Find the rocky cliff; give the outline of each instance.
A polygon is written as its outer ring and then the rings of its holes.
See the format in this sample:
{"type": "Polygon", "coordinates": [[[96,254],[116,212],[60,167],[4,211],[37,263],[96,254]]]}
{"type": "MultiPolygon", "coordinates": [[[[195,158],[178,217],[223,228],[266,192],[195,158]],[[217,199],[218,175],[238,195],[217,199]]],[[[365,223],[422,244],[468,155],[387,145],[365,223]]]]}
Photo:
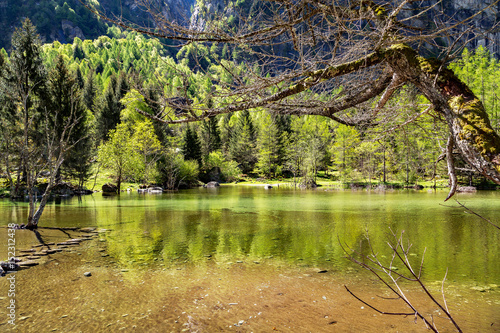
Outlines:
{"type": "MultiPolygon", "coordinates": [[[[496,28],[500,23],[500,2],[492,5],[496,0],[443,0],[438,6],[443,13],[442,17],[433,17],[424,13],[420,15],[418,19],[413,20],[412,24],[423,28],[431,29],[435,24],[435,20],[459,22],[473,16],[475,17],[469,22],[469,27],[473,28],[468,32],[469,38],[474,36],[467,46],[472,49],[482,45],[487,48],[500,59],[500,27],[496,28]],[[479,13],[484,8],[491,5],[491,7],[479,13]]],[[[225,18],[229,17],[242,8],[249,10],[256,7],[257,0],[241,0],[237,1],[223,0],[197,0],[191,18],[191,27],[198,30],[202,30],[207,20],[225,18]]],[[[403,11],[403,15],[412,16],[420,13],[410,7],[408,11],[403,11]]],[[[423,2],[428,2],[429,6],[434,5],[437,1],[425,1],[423,2]]],[[[468,28],[462,25],[459,32],[464,32],[468,28]]],[[[444,38],[441,42],[447,42],[444,38]]]]}
{"type": "MultiPolygon", "coordinates": [[[[70,42],[76,37],[81,39],[90,38],[95,38],[108,32],[108,24],[95,18],[78,0],[59,0],[45,1],[23,0],[0,0],[0,28],[4,33],[0,38],[0,47],[9,47],[11,34],[24,17],[29,17],[37,27],[43,41],[49,42],[56,40],[63,42],[70,42]]],[[[166,19],[189,25],[193,28],[202,30],[208,20],[218,20],[227,25],[233,24],[238,12],[250,12],[258,7],[259,0],[150,0],[145,2],[150,4],[156,8],[160,8],[163,15],[166,19]]],[[[483,44],[500,59],[500,29],[493,29],[499,22],[500,2],[472,18],[471,24],[474,29],[468,32],[469,36],[475,35],[475,39],[468,45],[471,49],[483,44]]],[[[446,20],[451,19],[457,22],[478,13],[480,9],[491,4],[496,0],[443,0],[439,5],[444,14],[440,19],[423,14],[414,23],[427,28],[432,27],[435,19],[446,20]]],[[[138,24],[154,25],[150,16],[143,11],[144,7],[138,4],[145,1],[127,0],[86,0],[86,3],[104,10],[112,17],[120,17],[138,24]]],[[[407,15],[417,14],[409,10],[407,15]]],[[[427,1],[431,6],[436,1],[427,1]]]]}

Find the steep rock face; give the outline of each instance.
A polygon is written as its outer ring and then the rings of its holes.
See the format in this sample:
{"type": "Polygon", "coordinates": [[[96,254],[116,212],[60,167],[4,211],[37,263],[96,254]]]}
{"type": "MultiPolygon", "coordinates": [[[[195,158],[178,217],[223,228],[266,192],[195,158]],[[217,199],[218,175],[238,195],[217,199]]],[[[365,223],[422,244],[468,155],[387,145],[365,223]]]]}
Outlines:
{"type": "Polygon", "coordinates": [[[186,23],[190,21],[191,13],[191,9],[195,4],[195,0],[163,0],[163,7],[162,11],[166,19],[171,21],[175,21],[179,23],[186,23]]]}
{"type": "MultiPolygon", "coordinates": [[[[467,46],[471,49],[473,49],[481,45],[487,48],[500,59],[500,28],[485,34],[484,31],[490,30],[500,20],[500,2],[494,5],[477,15],[478,12],[487,6],[491,5],[495,0],[444,0],[439,5],[444,14],[441,20],[445,21],[451,18],[456,22],[464,20],[474,15],[476,15],[469,23],[473,28],[468,37],[476,36],[467,46]]],[[[235,3],[227,0],[197,0],[191,17],[191,27],[199,31],[205,27],[207,21],[215,19],[219,20],[223,17],[228,17],[235,14],[235,8],[230,6],[235,3]]],[[[419,18],[412,21],[412,25],[423,28],[431,28],[434,24],[434,18],[424,13],[423,14],[416,11],[404,11],[402,15],[411,16],[420,14],[419,18]]],[[[461,32],[465,31],[467,27],[461,26],[461,32]]],[[[428,1],[430,5],[434,4],[433,1],[428,1]]],[[[257,2],[248,0],[245,2],[257,2]]]]}
{"type": "Polygon", "coordinates": [[[227,1],[225,0],[199,0],[197,1],[190,19],[190,28],[199,31],[203,30],[208,20],[220,19],[220,18],[228,16],[227,1]]]}
{"type": "MultiPolygon", "coordinates": [[[[42,39],[46,42],[58,40],[64,43],[71,42],[74,37],[85,38],[95,38],[106,33],[107,26],[104,22],[97,20],[78,0],[67,0],[37,1],[34,7],[28,0],[0,0],[0,29],[5,32],[0,38],[0,47],[9,47],[11,34],[20,23],[23,17],[29,17],[37,27],[42,39]]],[[[160,8],[165,18],[198,30],[203,30],[207,21],[216,20],[229,24],[228,18],[232,15],[237,18],[237,12],[252,10],[260,0],[231,1],[227,0],[148,0],[154,8],[160,8]]],[[[150,17],[135,0],[100,0],[92,2],[99,4],[110,17],[122,17],[127,20],[145,25],[150,17]]],[[[443,0],[438,6],[444,13],[443,21],[449,18],[459,21],[473,15],[486,6],[492,4],[495,0],[443,0]]],[[[476,32],[488,30],[496,24],[500,18],[500,2],[472,18],[471,24],[476,30],[471,32],[470,37],[476,32]]],[[[476,34],[476,38],[467,47],[474,48],[482,44],[500,59],[500,28],[484,35],[476,34]]],[[[411,23],[421,27],[432,27],[435,17],[430,17],[424,13],[411,23]]],[[[416,15],[416,11],[408,11],[408,15],[416,15]]],[[[429,5],[436,3],[428,0],[429,5]]]]}
{"type": "MultiPolygon", "coordinates": [[[[484,32],[492,29],[498,21],[498,16],[500,12],[500,3],[493,5],[484,11],[483,8],[490,6],[495,0],[443,0],[439,5],[439,9],[445,14],[437,18],[424,14],[418,12],[420,11],[407,12],[406,15],[409,16],[420,14],[419,18],[411,22],[418,27],[432,29],[435,19],[441,20],[444,22],[451,20],[454,24],[460,22],[474,16],[466,25],[459,25],[459,30],[451,29],[450,33],[464,33],[468,28],[472,28],[465,36],[469,38],[474,37],[467,45],[470,49],[474,49],[481,45],[489,49],[496,57],[500,57],[500,30],[497,29],[485,34],[484,32]]],[[[447,32],[443,33],[443,42],[445,42],[444,38],[447,32]]],[[[433,3],[429,0],[429,4],[433,3]]]]}
{"type": "Polygon", "coordinates": [[[62,20],[61,22],[61,26],[62,30],[67,37],[68,39],[72,40],[76,37],[77,37],[83,40],[85,39],[85,37],[81,28],[77,26],[74,25],[73,22],[66,20],[62,20]]]}
{"type": "MultiPolygon", "coordinates": [[[[446,15],[455,15],[459,19],[464,19],[477,13],[486,6],[490,5],[495,1],[491,0],[449,0],[445,10],[446,15]]],[[[498,21],[498,16],[500,12],[500,2],[481,12],[481,13],[472,19],[471,24],[476,30],[483,31],[491,30],[498,21]]],[[[476,39],[471,42],[469,46],[471,48],[475,48],[481,45],[487,48],[498,57],[500,57],[500,29],[496,29],[484,35],[476,35],[476,39]]]]}

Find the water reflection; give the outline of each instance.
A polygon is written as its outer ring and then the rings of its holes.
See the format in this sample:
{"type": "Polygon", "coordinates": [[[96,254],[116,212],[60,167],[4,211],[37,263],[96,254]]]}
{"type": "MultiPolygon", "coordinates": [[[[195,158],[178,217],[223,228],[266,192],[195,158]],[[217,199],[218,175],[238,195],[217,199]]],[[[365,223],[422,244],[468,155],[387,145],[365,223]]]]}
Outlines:
{"type": "MultiPolygon", "coordinates": [[[[282,189],[267,191],[259,187],[224,187],[216,189],[198,189],[160,195],[123,194],[119,196],[105,197],[98,194],[51,204],[44,214],[43,225],[56,227],[79,226],[99,226],[113,231],[102,235],[101,243],[112,257],[123,267],[142,265],[192,263],[203,266],[205,262],[269,261],[291,265],[314,266],[340,271],[347,269],[353,265],[346,260],[339,241],[357,248],[362,244],[366,245],[365,234],[367,229],[372,244],[379,253],[388,253],[386,245],[390,228],[395,231],[404,230],[413,244],[412,256],[417,264],[426,247],[425,273],[427,279],[440,280],[448,267],[450,280],[480,283],[499,283],[500,269],[498,262],[500,234],[490,226],[460,209],[450,208],[439,205],[446,193],[413,192],[409,191],[380,193],[324,191],[297,191],[282,189]]],[[[497,192],[485,192],[465,197],[467,205],[494,220],[500,220],[497,192]]],[[[0,201],[0,217],[4,224],[21,221],[26,213],[26,205],[0,201]]]]}

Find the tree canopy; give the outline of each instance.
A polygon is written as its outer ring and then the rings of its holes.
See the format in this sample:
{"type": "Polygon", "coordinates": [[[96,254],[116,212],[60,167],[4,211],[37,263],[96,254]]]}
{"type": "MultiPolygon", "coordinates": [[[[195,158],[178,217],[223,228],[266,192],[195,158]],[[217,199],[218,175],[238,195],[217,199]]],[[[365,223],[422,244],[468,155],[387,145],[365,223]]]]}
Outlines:
{"type": "MultiPolygon", "coordinates": [[[[489,9],[494,2],[462,21],[446,16],[434,1],[393,0],[389,1],[325,1],[291,0],[259,1],[250,8],[244,7],[238,13],[237,23],[221,26],[217,20],[207,20],[202,26],[188,27],[167,19],[145,0],[136,1],[157,20],[154,29],[132,26],[122,21],[116,21],[94,10],[96,14],[120,26],[153,36],[183,41],[197,52],[207,45],[219,43],[230,45],[237,54],[242,66],[232,67],[222,59],[218,60],[226,76],[231,76],[231,83],[224,84],[204,97],[214,105],[208,108],[206,100],[182,105],[185,112],[175,114],[172,108],[165,108],[160,113],[144,115],[161,122],[170,123],[197,121],[203,118],[236,111],[263,108],[282,114],[325,116],[345,125],[374,128],[389,124],[396,127],[421,116],[430,116],[438,119],[449,132],[447,155],[450,175],[453,181],[450,196],[454,193],[456,183],[452,158],[454,149],[458,151],[467,163],[493,181],[500,185],[500,138],[491,125],[483,104],[472,92],[447,66],[464,39],[470,35],[471,29],[468,24],[473,18],[489,9]],[[411,87],[424,97],[420,103],[428,106],[417,113],[406,113],[400,108],[390,107],[390,100],[406,87],[411,87]],[[419,19],[423,15],[437,17],[434,27],[422,28],[419,19]],[[289,52],[275,52],[287,44],[289,52]]],[[[183,90],[188,91],[190,85],[183,85],[183,90]]]]}

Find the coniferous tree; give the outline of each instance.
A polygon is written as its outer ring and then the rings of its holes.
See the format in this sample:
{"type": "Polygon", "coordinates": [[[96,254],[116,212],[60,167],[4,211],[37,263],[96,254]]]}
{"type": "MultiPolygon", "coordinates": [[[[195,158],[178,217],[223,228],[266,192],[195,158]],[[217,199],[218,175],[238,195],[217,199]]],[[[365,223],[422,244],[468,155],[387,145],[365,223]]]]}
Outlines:
{"type": "Polygon", "coordinates": [[[121,97],[120,88],[116,77],[114,74],[110,76],[108,85],[101,98],[99,108],[99,113],[97,117],[97,135],[98,141],[108,139],[108,132],[116,127],[120,120],[120,113],[123,107],[120,101],[121,97]],[[116,98],[120,97],[120,99],[116,98]]]}
{"type": "Polygon", "coordinates": [[[204,158],[214,151],[220,149],[221,145],[220,131],[218,127],[218,122],[216,117],[212,117],[201,123],[201,151],[204,158]]]}
{"type": "Polygon", "coordinates": [[[249,111],[245,110],[240,112],[237,122],[233,130],[230,141],[229,152],[231,159],[232,159],[239,163],[244,173],[251,172],[257,160],[256,153],[256,132],[249,111]]]}
{"type": "Polygon", "coordinates": [[[188,161],[189,160],[193,160],[197,161],[200,166],[201,164],[201,147],[199,139],[196,130],[192,129],[190,125],[188,124],[184,133],[182,141],[182,146],[181,150],[184,157],[184,160],[188,161]]]}
{"type": "Polygon", "coordinates": [[[75,73],[76,81],[80,90],[84,88],[85,83],[82,72],[81,73],[80,67],[77,67],[75,73]]]}
{"type": "Polygon", "coordinates": [[[282,136],[283,134],[278,125],[269,113],[262,114],[263,119],[261,120],[258,138],[257,139],[258,160],[256,167],[261,175],[268,177],[274,177],[277,173],[281,173],[280,156],[283,146],[283,140],[282,136]]]}
{"type": "Polygon", "coordinates": [[[4,94],[20,106],[16,115],[17,121],[20,125],[19,132],[20,136],[18,146],[21,147],[17,153],[19,157],[19,163],[17,177],[17,183],[12,195],[17,196],[19,191],[21,182],[25,183],[28,188],[34,186],[34,180],[31,176],[32,172],[29,162],[29,156],[38,155],[38,151],[42,146],[41,142],[42,138],[40,131],[42,115],[41,108],[42,100],[47,97],[45,90],[46,74],[46,70],[41,55],[42,53],[41,42],[35,28],[28,18],[23,23],[22,28],[16,30],[12,36],[12,50],[9,62],[4,71],[2,88],[4,89],[4,94]]]}
{"type": "MultiPolygon", "coordinates": [[[[17,105],[16,112],[17,123],[20,128],[19,135],[16,142],[18,158],[24,173],[24,178],[29,201],[28,218],[27,228],[32,229],[36,228],[43,212],[49,196],[56,182],[56,176],[65,158],[76,142],[71,135],[74,128],[81,119],[73,112],[66,113],[65,106],[59,106],[55,109],[51,88],[54,84],[50,82],[47,90],[46,79],[46,73],[41,54],[41,42],[34,27],[27,18],[23,24],[22,28],[16,30],[12,38],[13,47],[8,68],[3,71],[1,79],[2,94],[9,96],[17,105]],[[38,179],[43,171],[48,171],[49,177],[44,189],[38,185],[38,179]],[[41,199],[36,199],[37,191],[43,191],[41,199]]],[[[64,96],[59,96],[64,104],[76,102],[75,95],[68,91],[69,99],[64,96]]],[[[18,173],[18,183],[20,178],[18,173]]]]}
{"type": "Polygon", "coordinates": [[[90,70],[87,75],[83,88],[83,100],[88,110],[95,114],[96,99],[98,90],[95,80],[95,74],[93,70],[90,70]]]}
{"type": "Polygon", "coordinates": [[[229,150],[232,134],[232,128],[230,124],[232,114],[225,114],[221,117],[219,129],[220,127],[221,149],[222,151],[225,156],[228,157],[230,156],[229,150]]]}
{"type": "Polygon", "coordinates": [[[78,184],[81,190],[84,182],[89,178],[91,171],[92,139],[90,136],[91,117],[86,108],[82,98],[82,93],[78,77],[78,71],[72,74],[68,69],[61,54],[56,60],[55,68],[49,74],[48,88],[49,102],[47,106],[50,112],[54,114],[53,123],[57,140],[65,135],[68,137],[67,144],[76,146],[72,150],[68,152],[56,178],[56,182],[60,181],[60,174],[63,172],[74,178],[78,179],[78,184]],[[74,125],[69,133],[63,133],[67,131],[66,126],[69,118],[78,119],[78,122],[74,125]]]}

